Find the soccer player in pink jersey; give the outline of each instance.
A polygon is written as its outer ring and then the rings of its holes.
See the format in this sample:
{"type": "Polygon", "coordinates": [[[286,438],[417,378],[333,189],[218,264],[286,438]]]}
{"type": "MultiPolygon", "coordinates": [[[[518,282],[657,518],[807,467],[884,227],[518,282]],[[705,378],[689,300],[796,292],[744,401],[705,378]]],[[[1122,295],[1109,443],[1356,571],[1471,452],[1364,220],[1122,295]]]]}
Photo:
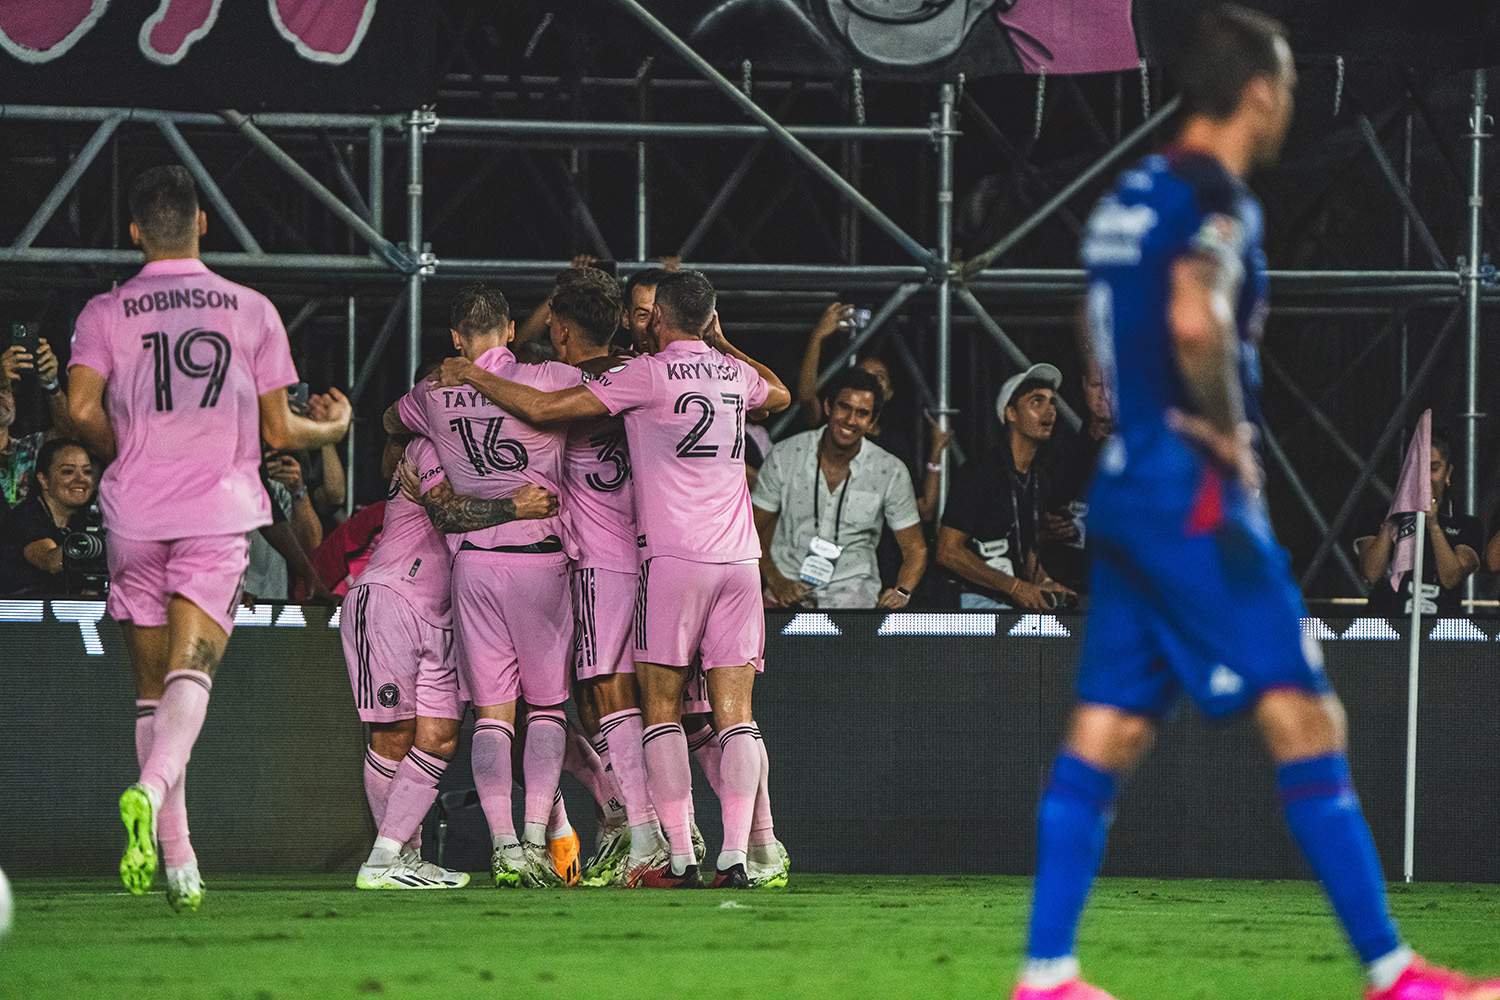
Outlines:
{"type": "MultiPolygon", "coordinates": [[[[574,636],[562,520],[556,515],[446,536],[453,554],[452,599],[459,678],[463,695],[477,707],[473,755],[476,784],[493,839],[492,869],[497,885],[553,886],[562,883],[549,858],[546,834],[566,750],[566,720],[562,708],[569,694],[568,666],[574,636]],[[529,704],[523,760],[525,799],[523,834],[516,838],[511,809],[512,757],[517,697],[529,704]]],[[[502,499],[530,481],[557,493],[561,482],[566,429],[537,429],[501,410],[477,391],[423,381],[385,413],[385,429],[392,434],[422,434],[435,444],[448,481],[457,493],[482,499],[502,499]]],[[[515,332],[504,295],[477,283],[459,291],[451,316],[453,342],[465,362],[548,391],[580,384],[579,370],[559,363],[520,365],[507,347],[515,332]]]]}
{"type": "Polygon", "coordinates": [[[176,909],[198,909],[203,885],[188,837],[184,781],[186,764],[205,717],[213,677],[228,641],[248,551],[247,533],[271,522],[269,501],[258,477],[262,438],[277,449],[314,449],[343,438],[351,417],[350,403],[336,390],[315,399],[306,418],[288,409],[286,387],[298,381],[282,320],[265,296],[212,274],[199,259],[199,239],[208,227],[189,172],[179,165],[145,171],[130,188],[131,235],[147,261],[134,279],[88,302],[76,321],[70,369],[70,412],[84,440],[109,464],[101,480],[100,499],[110,533],[108,611],[120,623],[137,684],[139,780],[120,797],[120,813],[129,837],[120,872],[129,891],[144,895],[157,872],[157,840],[167,870],[168,900],[176,909]]]}
{"type": "Polygon", "coordinates": [[[459,359],[446,360],[440,374],[441,385],[472,386],[533,425],[619,414],[624,418],[636,482],[652,484],[636,493],[642,564],[638,580],[634,630],[636,673],[644,703],[643,753],[650,797],[670,844],[670,856],[626,876],[632,884],[691,887],[702,886],[689,837],[690,766],[681,717],[683,686],[695,655],[701,656],[721,745],[720,789],[725,841],[717,862],[716,886],[745,887],[748,841],[762,758],[750,707],[754,676],[763,667],[764,615],[758,587],[758,549],[743,466],[744,422],[748,412],[778,412],[790,403],[789,393],[773,372],[731,347],[718,327],[713,286],[697,271],[683,271],[663,277],[657,287],[650,328],[659,352],[625,361],[579,388],[551,391],[505,379],[459,359]]]}
{"type": "MultiPolygon", "coordinates": [[[[565,518],[578,552],[572,573],[575,632],[573,670],[582,691],[579,714],[597,752],[618,779],[629,825],[628,854],[639,862],[653,858],[661,848],[656,816],[648,795],[642,752],[642,716],[633,660],[633,615],[639,558],[635,497],[624,422],[607,415],[570,423],[564,465],[565,518]]],[[[623,310],[616,280],[597,268],[573,268],[560,274],[551,302],[549,333],[556,357],[595,378],[620,361],[609,349],[623,310]]],[[[600,845],[589,875],[603,885],[615,879],[626,843],[618,839],[600,845]]]]}
{"type": "MultiPolygon", "coordinates": [[[[523,485],[512,498],[471,501],[460,513],[414,503],[401,492],[399,474],[392,476],[381,540],[345,601],[339,627],[360,717],[371,727],[364,774],[367,793],[379,835],[355,882],[358,888],[448,888],[466,885],[470,877],[423,863],[415,848],[407,848],[437,795],[438,782],[455,750],[464,706],[451,656],[450,552],[441,531],[473,531],[514,520],[550,517],[557,513],[557,497],[539,486],[523,485]]],[[[421,492],[452,492],[433,444],[425,438],[415,436],[405,448],[405,461],[419,479],[421,492]]]]}

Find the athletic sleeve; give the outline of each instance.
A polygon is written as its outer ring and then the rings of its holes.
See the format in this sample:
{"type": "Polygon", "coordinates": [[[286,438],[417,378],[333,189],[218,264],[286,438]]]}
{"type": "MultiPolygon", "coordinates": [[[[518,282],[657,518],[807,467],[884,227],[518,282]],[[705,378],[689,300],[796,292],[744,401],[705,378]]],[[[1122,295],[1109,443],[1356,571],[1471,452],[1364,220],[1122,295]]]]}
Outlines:
{"type": "Polygon", "coordinates": [[[778,449],[762,465],[751,498],[753,506],[769,512],[779,512],[782,507],[783,492],[786,484],[785,471],[782,466],[788,449],[778,449]]]}
{"type": "Polygon", "coordinates": [[[279,315],[269,300],[262,300],[263,315],[261,336],[252,363],[257,396],[261,395],[295,384],[300,380],[291,356],[288,337],[279,315]]]}
{"type": "Polygon", "coordinates": [[[747,396],[746,401],[746,410],[754,410],[760,408],[765,402],[769,393],[769,384],[754,367],[744,362],[739,362],[744,372],[747,396]]]}
{"type": "Polygon", "coordinates": [[[445,471],[435,446],[426,437],[418,436],[412,439],[407,446],[405,453],[406,459],[416,471],[421,483],[421,491],[425,493],[446,479],[445,471]]]}
{"type": "Polygon", "coordinates": [[[406,394],[397,401],[398,416],[406,427],[416,433],[424,436],[428,434],[428,424],[425,403],[425,395],[430,391],[428,382],[424,380],[418,383],[406,394]]]}
{"type": "Polygon", "coordinates": [[[113,361],[103,309],[96,304],[99,300],[91,300],[80,313],[75,322],[69,364],[87,366],[107,379],[113,374],[113,361]]]}
{"type": "Polygon", "coordinates": [[[657,365],[654,359],[648,356],[639,356],[596,376],[585,384],[607,408],[611,415],[617,415],[625,411],[647,405],[659,397],[657,389],[657,365]]]}
{"type": "Polygon", "coordinates": [[[884,504],[886,522],[892,531],[898,531],[919,524],[920,520],[912,481],[904,464],[892,456],[887,473],[888,483],[885,491],[884,504]]]}

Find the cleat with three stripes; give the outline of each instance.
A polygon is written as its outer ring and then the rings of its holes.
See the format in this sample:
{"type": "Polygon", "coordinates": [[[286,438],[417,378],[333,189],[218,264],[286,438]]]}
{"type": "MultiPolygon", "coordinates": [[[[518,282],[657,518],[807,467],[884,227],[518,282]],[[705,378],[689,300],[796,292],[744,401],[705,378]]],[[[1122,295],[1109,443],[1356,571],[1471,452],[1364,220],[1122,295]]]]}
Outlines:
{"type": "Polygon", "coordinates": [[[449,871],[424,863],[421,869],[413,868],[405,858],[385,867],[362,864],[356,879],[356,889],[449,889],[460,888],[468,884],[470,877],[467,873],[449,871]]]}

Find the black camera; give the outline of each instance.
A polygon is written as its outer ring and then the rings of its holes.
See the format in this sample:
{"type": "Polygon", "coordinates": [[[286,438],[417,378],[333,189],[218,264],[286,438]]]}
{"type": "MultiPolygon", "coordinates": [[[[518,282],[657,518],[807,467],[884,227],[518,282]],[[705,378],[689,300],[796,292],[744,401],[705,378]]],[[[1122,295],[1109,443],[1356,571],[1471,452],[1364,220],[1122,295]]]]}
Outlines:
{"type": "Polygon", "coordinates": [[[78,517],[78,526],[70,529],[62,541],[62,565],[65,590],[71,594],[104,594],[108,588],[108,573],[106,541],[106,530],[103,525],[103,515],[96,498],[87,505],[78,517]]]}

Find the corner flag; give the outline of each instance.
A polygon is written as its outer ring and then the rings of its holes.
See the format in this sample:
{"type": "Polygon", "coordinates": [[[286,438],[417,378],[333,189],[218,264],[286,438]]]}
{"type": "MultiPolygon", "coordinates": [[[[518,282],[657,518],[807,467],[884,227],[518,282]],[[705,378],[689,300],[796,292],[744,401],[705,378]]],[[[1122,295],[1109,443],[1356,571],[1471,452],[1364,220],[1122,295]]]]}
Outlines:
{"type": "MultiPolygon", "coordinates": [[[[1395,493],[1387,518],[1395,533],[1395,547],[1390,568],[1390,582],[1393,590],[1399,589],[1401,576],[1415,567],[1417,547],[1421,542],[1416,536],[1416,513],[1430,511],[1432,504],[1431,477],[1431,410],[1427,409],[1420,417],[1404,461],[1395,493]]],[[[1421,582],[1414,581],[1414,601],[1420,593],[1421,582]]]]}

